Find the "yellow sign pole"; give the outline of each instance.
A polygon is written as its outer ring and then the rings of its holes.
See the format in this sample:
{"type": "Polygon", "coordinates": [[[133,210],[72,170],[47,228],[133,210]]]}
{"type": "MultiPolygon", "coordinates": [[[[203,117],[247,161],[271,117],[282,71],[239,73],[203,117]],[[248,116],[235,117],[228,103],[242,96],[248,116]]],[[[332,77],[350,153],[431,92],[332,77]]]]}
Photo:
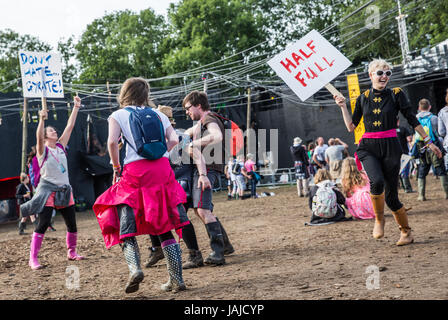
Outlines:
{"type": "MultiPolygon", "coordinates": [[[[358,76],[357,74],[349,74],[351,75],[347,75],[347,79],[349,95],[351,107],[352,114],[353,114],[355,107],[357,97],[360,95],[360,90],[358,76]]],[[[364,125],[363,118],[361,118],[360,122],[356,128],[354,132],[355,142],[355,144],[358,144],[360,139],[364,133],[365,131],[365,127],[364,125]]]]}

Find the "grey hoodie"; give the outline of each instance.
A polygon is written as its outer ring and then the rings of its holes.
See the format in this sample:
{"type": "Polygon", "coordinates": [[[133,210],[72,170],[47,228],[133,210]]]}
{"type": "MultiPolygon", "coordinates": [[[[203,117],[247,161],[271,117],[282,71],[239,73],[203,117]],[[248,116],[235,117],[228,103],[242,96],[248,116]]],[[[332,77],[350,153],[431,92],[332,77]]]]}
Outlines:
{"type": "Polygon", "coordinates": [[[23,215],[26,216],[41,213],[48,199],[52,192],[56,192],[54,201],[54,205],[64,207],[68,206],[69,202],[70,202],[72,189],[70,185],[65,185],[60,187],[41,178],[40,180],[35,194],[31,200],[19,206],[23,215]]]}
{"type": "Polygon", "coordinates": [[[446,150],[448,150],[448,106],[446,106],[440,110],[438,116],[438,130],[439,136],[443,138],[443,145],[446,150]]]}

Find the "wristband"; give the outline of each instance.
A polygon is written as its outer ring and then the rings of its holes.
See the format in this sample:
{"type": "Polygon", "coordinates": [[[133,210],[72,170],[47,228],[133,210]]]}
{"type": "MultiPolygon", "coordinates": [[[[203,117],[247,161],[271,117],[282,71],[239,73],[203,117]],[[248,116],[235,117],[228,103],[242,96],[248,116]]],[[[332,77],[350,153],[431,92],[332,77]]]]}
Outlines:
{"type": "Polygon", "coordinates": [[[424,138],[423,139],[424,142],[427,143],[430,141],[431,141],[431,139],[429,135],[424,138]]]}
{"type": "Polygon", "coordinates": [[[201,175],[200,173],[200,176],[204,176],[207,177],[207,175],[202,173],[201,175]]]}

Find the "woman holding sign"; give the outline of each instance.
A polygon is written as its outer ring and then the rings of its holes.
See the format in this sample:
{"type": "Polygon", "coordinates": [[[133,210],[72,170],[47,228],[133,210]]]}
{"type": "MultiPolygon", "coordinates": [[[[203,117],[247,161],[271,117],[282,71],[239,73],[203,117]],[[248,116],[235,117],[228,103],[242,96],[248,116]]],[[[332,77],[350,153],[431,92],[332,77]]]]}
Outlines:
{"type": "Polygon", "coordinates": [[[52,214],[54,209],[60,210],[64,219],[67,229],[66,240],[67,250],[67,258],[70,260],[81,260],[85,258],[76,253],[77,237],[77,231],[75,211],[72,189],[69,182],[66,152],[66,148],[73,130],[81,103],[81,99],[77,96],[74,97],[74,107],[63,133],[59,138],[57,131],[52,126],[44,127],[44,123],[47,118],[48,111],[44,109],[39,112],[39,122],[36,134],[36,153],[40,170],[40,179],[35,194],[31,200],[21,205],[21,212],[26,215],[38,212],[39,222],[32,236],[31,244],[29,265],[34,270],[42,268],[38,260],[38,254],[41,247],[45,232],[51,223],[52,214]]]}
{"type": "Polygon", "coordinates": [[[375,59],[369,65],[368,71],[372,86],[357,98],[355,108],[352,116],[348,113],[346,99],[342,96],[334,96],[335,101],[341,108],[345,124],[349,132],[353,132],[363,117],[366,131],[359,142],[356,154],[358,158],[358,168],[362,164],[370,181],[370,192],[376,218],[373,233],[373,238],[378,239],[384,237],[384,202],[391,209],[401,232],[400,238],[396,245],[407,245],[414,241],[408,222],[407,211],[398,198],[398,184],[401,154],[401,149],[396,133],[398,113],[400,111],[410,124],[424,139],[426,145],[440,158],[442,155],[439,149],[435,146],[418,121],[414,112],[404,92],[399,87],[391,89],[386,87],[392,74],[391,67],[385,60],[375,59]]]}

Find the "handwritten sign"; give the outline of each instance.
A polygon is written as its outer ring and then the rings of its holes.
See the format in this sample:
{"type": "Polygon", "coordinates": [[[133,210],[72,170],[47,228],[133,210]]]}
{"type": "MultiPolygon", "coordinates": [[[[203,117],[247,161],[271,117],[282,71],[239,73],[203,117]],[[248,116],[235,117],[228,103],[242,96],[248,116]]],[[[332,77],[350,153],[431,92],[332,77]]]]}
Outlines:
{"type": "Polygon", "coordinates": [[[315,30],[313,30],[296,42],[286,47],[285,50],[278,54],[268,61],[268,64],[277,74],[294,92],[302,101],[304,101],[321,89],[342,72],[351,65],[350,61],[323,37],[315,30]]]}
{"type": "Polygon", "coordinates": [[[59,53],[34,52],[20,51],[19,54],[19,60],[22,78],[23,96],[31,98],[64,98],[61,64],[61,57],[59,53]]]}

